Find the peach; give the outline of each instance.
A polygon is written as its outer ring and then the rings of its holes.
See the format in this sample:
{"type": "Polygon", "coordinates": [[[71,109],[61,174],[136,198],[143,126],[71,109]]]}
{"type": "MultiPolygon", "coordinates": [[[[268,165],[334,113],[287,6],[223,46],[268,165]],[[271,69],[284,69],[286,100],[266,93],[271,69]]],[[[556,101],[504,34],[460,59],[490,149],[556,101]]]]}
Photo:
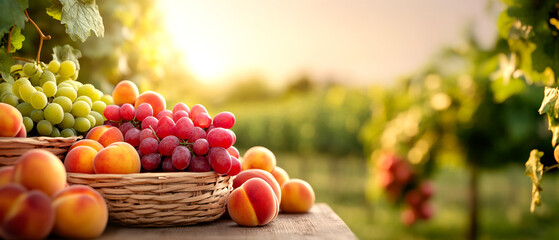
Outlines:
{"type": "Polygon", "coordinates": [[[99,142],[91,139],[82,139],[84,140],[77,141],[71,145],[71,146],[68,151],[70,151],[74,148],[78,147],[79,146],[88,146],[94,149],[98,152],[104,148],[99,142]]]}
{"type": "Polygon", "coordinates": [[[18,132],[15,137],[19,137],[23,138],[27,137],[27,132],[25,127],[22,123],[21,126],[18,132]]]}
{"type": "Polygon", "coordinates": [[[291,179],[283,184],[282,188],[282,198],[280,202],[280,208],[282,212],[293,213],[302,213],[306,212],[310,210],[314,204],[315,200],[315,194],[313,189],[310,184],[303,180],[299,179],[291,179]]]}
{"type": "Polygon", "coordinates": [[[280,187],[287,181],[291,179],[290,178],[288,174],[283,168],[276,166],[272,172],[271,173],[277,181],[280,187]]]}
{"type": "Polygon", "coordinates": [[[8,166],[0,168],[0,186],[2,186],[11,182],[11,178],[14,167],[12,166],[8,166]]]}
{"type": "Polygon", "coordinates": [[[73,185],[57,193],[53,198],[52,204],[56,214],[54,226],[54,233],[59,236],[66,238],[94,238],[100,236],[103,232],[107,224],[108,218],[108,209],[104,199],[99,193],[89,186],[83,185],[73,185]]]}
{"type": "Polygon", "coordinates": [[[12,175],[12,180],[14,183],[18,183],[30,190],[39,190],[50,196],[63,188],[66,183],[66,171],[63,163],[52,153],[45,150],[35,149],[26,153],[17,160],[14,165],[14,169],[12,175]]]}
{"type": "Polygon", "coordinates": [[[117,142],[124,142],[124,137],[119,129],[113,126],[102,125],[100,126],[94,127],[94,128],[90,130],[86,136],[86,139],[91,139],[97,141],[104,147],[106,147],[111,144],[117,142]]]}
{"type": "Polygon", "coordinates": [[[0,137],[15,137],[20,131],[21,127],[23,124],[23,118],[21,114],[18,109],[8,104],[4,103],[0,103],[0,112],[2,113],[2,117],[0,117],[0,137]]]}
{"type": "Polygon", "coordinates": [[[238,188],[243,184],[249,180],[253,178],[258,178],[262,179],[269,184],[278,200],[278,201],[281,200],[281,188],[277,181],[272,174],[266,171],[259,169],[250,169],[248,170],[242,171],[237,175],[233,181],[233,187],[234,189],[238,188]]]}
{"type": "Polygon", "coordinates": [[[19,196],[13,200],[1,223],[0,230],[0,237],[7,239],[38,239],[45,238],[49,235],[53,228],[55,215],[50,198],[44,193],[37,190],[21,193],[17,192],[20,190],[16,190],[13,192],[19,196]]]}
{"type": "Polygon", "coordinates": [[[275,156],[272,151],[264,147],[260,146],[254,146],[246,151],[243,156],[242,165],[242,170],[253,169],[262,169],[269,172],[272,172],[276,165],[276,160],[275,156]]]}
{"type": "Polygon", "coordinates": [[[25,194],[26,190],[24,187],[19,184],[11,183],[10,183],[0,187],[0,196],[2,196],[0,199],[0,227],[4,221],[4,219],[7,214],[11,208],[11,207],[19,198],[25,194]]]}
{"type": "Polygon", "coordinates": [[[157,116],[158,113],[166,109],[166,102],[164,98],[159,93],[152,91],[146,91],[139,95],[135,103],[135,108],[136,108],[142,103],[148,103],[152,106],[153,110],[153,116],[157,116]]]}
{"type": "Polygon", "coordinates": [[[260,178],[251,178],[238,188],[233,190],[227,202],[229,216],[238,224],[244,226],[256,226],[265,225],[274,220],[277,216],[279,212],[278,201],[273,190],[267,182],[260,178]]]}
{"type": "Polygon", "coordinates": [[[95,173],[107,173],[118,174],[139,173],[141,169],[141,162],[138,153],[134,147],[128,143],[124,142],[117,142],[108,146],[99,152],[98,152],[93,161],[95,173]]]}
{"type": "Polygon", "coordinates": [[[139,95],[139,91],[136,85],[132,82],[128,80],[123,80],[118,83],[115,87],[112,93],[112,97],[115,105],[121,105],[127,103],[134,105],[135,102],[139,95]]]}
{"type": "Polygon", "coordinates": [[[98,152],[94,149],[88,146],[78,146],[68,152],[65,158],[64,165],[67,172],[78,173],[83,173],[94,174],[95,172],[93,167],[93,163],[94,159],[98,152]]]}

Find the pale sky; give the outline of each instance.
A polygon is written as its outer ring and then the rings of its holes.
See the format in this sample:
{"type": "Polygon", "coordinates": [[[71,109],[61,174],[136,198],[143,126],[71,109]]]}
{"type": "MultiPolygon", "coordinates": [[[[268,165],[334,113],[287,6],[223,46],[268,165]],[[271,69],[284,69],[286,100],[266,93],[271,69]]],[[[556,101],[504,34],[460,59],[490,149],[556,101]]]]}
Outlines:
{"type": "Polygon", "coordinates": [[[496,38],[496,14],[488,15],[486,10],[487,0],[336,0],[237,0],[233,1],[203,0],[160,0],[171,34],[185,56],[188,68],[199,80],[207,82],[231,81],[241,77],[256,74],[276,83],[291,79],[301,73],[308,73],[317,78],[335,78],[361,85],[377,82],[386,82],[419,69],[442,47],[458,43],[469,20],[473,21],[476,33],[485,45],[490,46],[496,38]]]}

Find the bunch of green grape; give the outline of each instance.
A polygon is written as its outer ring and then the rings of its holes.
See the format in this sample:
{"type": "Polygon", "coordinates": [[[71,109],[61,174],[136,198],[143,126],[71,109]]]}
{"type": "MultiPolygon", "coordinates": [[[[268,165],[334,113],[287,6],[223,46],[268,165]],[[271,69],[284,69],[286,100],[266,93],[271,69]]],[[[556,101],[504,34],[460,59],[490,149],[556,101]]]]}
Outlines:
{"type": "Polygon", "coordinates": [[[103,113],[106,106],[114,103],[111,95],[107,95],[90,84],[83,84],[76,80],[79,72],[74,62],[69,60],[61,62],[53,60],[48,63],[34,63],[16,64],[12,66],[10,72],[13,79],[0,81],[0,100],[17,108],[21,113],[28,136],[34,136],[69,137],[84,134],[92,128],[103,124],[105,120],[103,113]]]}

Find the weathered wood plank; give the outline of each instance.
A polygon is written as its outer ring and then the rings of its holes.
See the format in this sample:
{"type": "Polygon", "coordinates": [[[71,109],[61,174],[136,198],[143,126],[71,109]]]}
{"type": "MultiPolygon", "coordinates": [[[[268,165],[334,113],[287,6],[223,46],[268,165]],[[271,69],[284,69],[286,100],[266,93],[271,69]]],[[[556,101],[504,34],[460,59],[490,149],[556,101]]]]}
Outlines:
{"type": "Polygon", "coordinates": [[[358,239],[343,221],[327,204],[319,203],[314,206],[309,213],[303,214],[289,214],[281,213],[276,220],[266,226],[256,227],[241,227],[228,218],[222,218],[211,223],[180,227],[158,228],[130,228],[110,224],[99,239],[107,240],[114,239],[133,239],[140,240],[147,239],[151,240],[180,239],[196,238],[199,239],[280,239],[284,240],[289,239],[358,239]]]}

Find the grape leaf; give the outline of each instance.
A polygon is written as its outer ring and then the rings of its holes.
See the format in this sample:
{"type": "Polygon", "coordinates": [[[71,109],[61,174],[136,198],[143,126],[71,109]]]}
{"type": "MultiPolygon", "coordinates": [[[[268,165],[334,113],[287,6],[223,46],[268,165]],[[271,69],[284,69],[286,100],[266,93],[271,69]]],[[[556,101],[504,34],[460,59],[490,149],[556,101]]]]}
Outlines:
{"type": "Polygon", "coordinates": [[[61,20],[62,10],[62,5],[60,1],[58,0],[51,0],[52,5],[46,9],[47,14],[55,19],[60,21],[61,20]]]}
{"type": "Polygon", "coordinates": [[[21,49],[23,45],[23,41],[25,40],[25,36],[22,34],[21,33],[21,29],[18,27],[16,25],[12,31],[12,32],[10,41],[12,46],[10,48],[10,53],[12,53],[16,51],[17,50],[21,49]]]}
{"type": "Polygon", "coordinates": [[[525,81],[518,78],[511,78],[506,84],[504,77],[500,77],[491,82],[491,88],[494,93],[494,100],[499,103],[503,102],[512,96],[523,92],[526,87],[525,81]]]}
{"type": "Polygon", "coordinates": [[[10,73],[10,69],[14,62],[12,57],[11,54],[7,53],[7,51],[4,47],[0,47],[0,71],[2,78],[7,80],[11,78],[10,73]]]}
{"type": "Polygon", "coordinates": [[[24,28],[27,18],[25,14],[24,10],[28,8],[28,0],[0,0],[0,36],[5,33],[9,32],[11,27],[15,25],[20,28],[24,28]]]}
{"type": "Polygon", "coordinates": [[[73,41],[79,40],[83,42],[90,36],[90,31],[94,32],[96,36],[103,37],[104,33],[104,28],[102,18],[100,14],[95,0],[83,1],[85,0],[59,0],[62,4],[61,15],[61,23],[66,25],[66,32],[73,41]]]}
{"type": "Polygon", "coordinates": [[[557,100],[559,96],[559,89],[555,88],[545,87],[544,94],[544,98],[541,105],[540,109],[538,110],[539,114],[542,114],[547,113],[554,110],[554,108],[557,102],[557,100]]]}
{"type": "Polygon", "coordinates": [[[56,60],[60,62],[67,60],[73,61],[74,62],[76,66],[76,70],[80,69],[78,58],[82,57],[80,50],[76,49],[75,49],[71,46],[67,44],[63,46],[56,46],[53,48],[53,52],[52,57],[53,55],[53,60],[56,60]]]}
{"type": "Polygon", "coordinates": [[[541,199],[541,193],[542,189],[541,185],[543,173],[543,165],[540,160],[544,153],[537,150],[538,149],[534,149],[530,152],[530,156],[528,160],[525,164],[526,168],[525,175],[531,178],[532,182],[532,197],[530,209],[531,212],[534,212],[536,206],[540,205],[541,199]]]}

